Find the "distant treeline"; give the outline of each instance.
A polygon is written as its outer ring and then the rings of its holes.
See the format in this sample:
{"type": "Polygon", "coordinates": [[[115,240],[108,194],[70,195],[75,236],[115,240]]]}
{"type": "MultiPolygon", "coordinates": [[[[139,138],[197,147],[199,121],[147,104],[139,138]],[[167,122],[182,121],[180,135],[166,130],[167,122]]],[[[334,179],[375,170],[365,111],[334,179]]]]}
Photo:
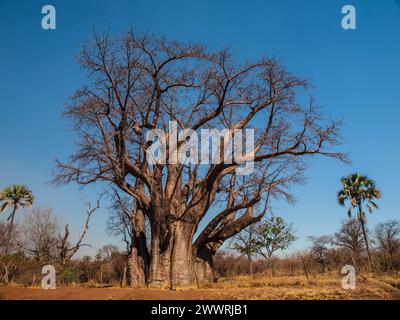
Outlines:
{"type": "MultiPolygon", "coordinates": [[[[371,244],[371,253],[375,268],[371,269],[365,247],[364,238],[358,221],[354,219],[346,219],[336,234],[313,237],[309,237],[310,245],[309,249],[289,254],[272,256],[268,259],[260,253],[265,252],[251,242],[249,248],[258,249],[249,255],[244,252],[238,254],[236,249],[246,247],[246,241],[254,241],[257,232],[271,230],[278,234],[276,222],[281,226],[281,231],[286,229],[286,240],[293,240],[291,226],[274,217],[259,225],[245,230],[231,242],[232,250],[228,247],[216,255],[214,262],[215,279],[240,275],[264,273],[273,276],[289,276],[304,275],[308,277],[329,271],[339,271],[346,264],[354,265],[358,273],[377,272],[398,272],[400,268],[400,221],[391,220],[377,224],[373,230],[368,232],[371,244]],[[273,229],[266,228],[269,222],[273,229]]],[[[65,237],[65,229],[62,233],[50,208],[37,208],[31,210],[22,222],[14,224],[11,241],[7,246],[8,231],[6,222],[0,221],[0,275],[2,284],[12,282],[24,285],[40,285],[42,277],[41,269],[44,265],[51,264],[55,266],[57,271],[57,283],[62,284],[79,284],[96,287],[103,286],[124,286],[129,284],[128,253],[113,245],[107,245],[98,250],[94,257],[86,256],[79,258],[69,258],[68,253],[76,249],[65,237]]],[[[268,238],[276,245],[276,239],[268,238]]],[[[79,247],[86,245],[81,243],[79,247]]]]}

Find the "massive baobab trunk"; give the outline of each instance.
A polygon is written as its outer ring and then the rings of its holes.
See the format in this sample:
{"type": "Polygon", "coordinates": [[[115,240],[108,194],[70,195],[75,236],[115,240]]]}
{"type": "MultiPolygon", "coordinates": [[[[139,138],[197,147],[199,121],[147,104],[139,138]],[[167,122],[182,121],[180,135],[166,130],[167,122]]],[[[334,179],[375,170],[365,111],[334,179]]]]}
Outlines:
{"type": "MultiPolygon", "coordinates": [[[[144,287],[142,286],[175,288],[177,286],[186,285],[196,283],[209,283],[214,281],[213,264],[213,258],[216,252],[203,247],[198,253],[192,242],[193,233],[192,226],[186,226],[182,224],[177,224],[175,233],[169,244],[163,251],[159,252],[150,259],[146,254],[145,256],[139,254],[140,250],[137,245],[133,245],[129,256],[129,262],[131,285],[135,287],[144,287]]],[[[153,241],[151,246],[159,247],[160,240],[153,241]]]]}
{"type": "Polygon", "coordinates": [[[308,92],[307,83],[284,70],[277,60],[264,58],[245,64],[236,62],[228,50],[209,52],[201,45],[180,43],[147,34],[143,35],[131,30],[123,37],[112,38],[109,34],[100,36],[95,33],[93,41],[84,47],[78,63],[88,72],[91,83],[76,92],[64,114],[71,118],[80,139],[78,149],[66,163],[56,162],[59,170],[54,180],[58,183],[76,182],[83,185],[101,181],[127,197],[134,207],[133,218],[129,216],[132,242],[129,259],[131,284],[138,286],[144,285],[173,287],[194,282],[212,280],[213,257],[225,240],[233,236],[249,225],[258,221],[265,215],[271,198],[281,197],[291,200],[290,184],[303,182],[304,156],[318,154],[345,160],[344,154],[329,151],[338,140],[338,122],[325,123],[311,100],[304,105],[296,99],[297,92],[308,92]],[[199,151],[199,133],[203,130],[218,132],[214,140],[199,151]],[[148,151],[161,143],[160,159],[149,155],[148,151]],[[247,147],[237,151],[237,143],[245,143],[247,147]],[[145,220],[150,225],[150,235],[146,235],[145,220]],[[158,139],[148,139],[148,134],[154,134],[158,139]],[[242,133],[254,132],[254,137],[248,136],[242,133]],[[238,170],[245,166],[249,171],[238,170]]]}
{"type": "Polygon", "coordinates": [[[194,226],[186,223],[176,222],[170,226],[171,229],[167,239],[159,239],[161,238],[152,239],[151,243],[152,251],[150,263],[150,272],[148,282],[149,286],[166,286],[173,288],[178,285],[184,285],[192,283],[194,280],[194,273],[193,264],[194,266],[193,252],[191,238],[192,240],[194,226]]]}
{"type": "MultiPolygon", "coordinates": [[[[151,242],[151,255],[148,254],[147,249],[143,247],[145,239],[142,232],[140,240],[135,242],[132,246],[129,258],[129,262],[131,282],[132,286],[142,286],[147,285],[153,287],[166,287],[173,288],[178,285],[184,285],[193,283],[195,279],[194,266],[195,262],[192,241],[195,225],[182,222],[176,222],[170,225],[170,232],[167,239],[163,239],[158,232],[153,232],[151,242]]],[[[153,228],[159,228],[157,225],[153,228]]]]}
{"type": "Polygon", "coordinates": [[[170,279],[171,287],[178,285],[186,285],[194,282],[195,277],[194,270],[194,255],[192,243],[193,234],[196,226],[192,223],[182,222],[178,222],[174,227],[174,234],[172,238],[169,250],[170,252],[170,279]]]}

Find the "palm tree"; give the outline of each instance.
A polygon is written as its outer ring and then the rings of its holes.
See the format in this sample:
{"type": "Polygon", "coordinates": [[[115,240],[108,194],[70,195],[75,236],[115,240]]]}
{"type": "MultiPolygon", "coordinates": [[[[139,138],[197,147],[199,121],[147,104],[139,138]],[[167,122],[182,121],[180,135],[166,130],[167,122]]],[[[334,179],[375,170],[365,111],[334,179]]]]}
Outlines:
{"type": "Polygon", "coordinates": [[[377,188],[374,181],[365,176],[359,175],[357,172],[341,179],[343,189],[338,192],[337,197],[338,203],[342,206],[344,206],[346,201],[350,202],[348,213],[349,217],[351,217],[352,209],[357,209],[357,218],[361,225],[364,239],[369,260],[372,267],[374,270],[374,266],[369,247],[369,243],[365,226],[366,224],[366,216],[363,210],[364,204],[372,215],[373,208],[378,208],[378,205],[373,201],[381,197],[381,192],[377,188]]]}
{"type": "Polygon", "coordinates": [[[9,247],[14,223],[14,220],[17,209],[24,207],[29,207],[33,204],[34,198],[30,189],[29,189],[24,185],[12,185],[0,191],[0,212],[4,212],[11,208],[12,208],[12,213],[8,216],[7,221],[9,221],[8,233],[7,240],[6,251],[6,255],[9,251],[9,247]]]}

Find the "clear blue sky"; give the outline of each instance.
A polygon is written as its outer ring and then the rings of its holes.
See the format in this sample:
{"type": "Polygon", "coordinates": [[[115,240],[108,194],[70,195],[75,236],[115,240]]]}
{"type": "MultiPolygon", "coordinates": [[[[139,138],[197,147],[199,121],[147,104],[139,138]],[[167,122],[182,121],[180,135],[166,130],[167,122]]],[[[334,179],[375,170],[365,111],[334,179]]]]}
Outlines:
{"type": "MultiPolygon", "coordinates": [[[[12,183],[25,183],[32,189],[37,199],[36,204],[52,206],[61,220],[69,222],[76,237],[84,219],[84,200],[94,201],[100,185],[81,189],[75,185],[57,188],[47,184],[55,157],[66,158],[74,149],[75,136],[68,130],[68,124],[59,117],[68,97],[85,82],[85,76],[73,60],[81,43],[89,38],[93,27],[118,33],[122,32],[132,25],[141,30],[161,34],[176,40],[202,42],[213,48],[231,46],[240,58],[252,58],[264,54],[279,57],[290,70],[311,80],[314,85],[317,102],[323,106],[328,117],[343,117],[345,124],[343,132],[346,140],[341,149],[351,152],[352,166],[347,166],[328,159],[314,159],[308,171],[308,184],[293,190],[298,199],[296,206],[275,203],[275,213],[294,223],[300,238],[294,248],[302,248],[307,245],[306,236],[333,233],[347,212],[336,204],[335,195],[340,186],[339,178],[353,171],[365,173],[375,179],[383,194],[381,209],[368,219],[371,225],[390,218],[399,218],[399,186],[400,88],[400,1],[392,0],[348,1],[324,0],[252,0],[248,1],[216,0],[191,1],[185,0],[111,1],[94,0],[34,1],[0,0],[0,134],[1,138],[0,159],[0,189],[12,183]],[[41,7],[47,4],[55,5],[57,12],[57,30],[46,31],[41,28],[41,7]],[[357,11],[357,30],[342,30],[340,23],[342,17],[341,9],[344,4],[353,4],[357,11]]],[[[99,246],[116,241],[105,234],[107,211],[103,210],[95,215],[86,241],[95,247],[84,252],[92,253],[99,246]]]]}

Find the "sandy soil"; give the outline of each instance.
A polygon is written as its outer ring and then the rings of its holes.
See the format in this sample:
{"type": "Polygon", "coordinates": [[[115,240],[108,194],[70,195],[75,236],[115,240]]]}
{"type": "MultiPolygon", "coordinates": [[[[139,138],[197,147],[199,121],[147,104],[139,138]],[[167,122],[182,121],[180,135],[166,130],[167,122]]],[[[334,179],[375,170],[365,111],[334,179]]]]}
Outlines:
{"type": "Polygon", "coordinates": [[[365,284],[361,284],[354,290],[345,290],[337,286],[325,286],[321,287],[313,286],[301,286],[295,287],[291,286],[251,288],[207,289],[183,289],[174,291],[153,289],[108,288],[63,287],[52,290],[45,290],[37,288],[27,288],[15,286],[0,287],[0,299],[21,300],[19,299],[40,300],[146,300],[179,300],[183,299],[192,300],[202,300],[206,299],[211,300],[226,299],[230,300],[239,299],[348,299],[400,299],[400,290],[384,283],[369,283],[365,284]]]}

